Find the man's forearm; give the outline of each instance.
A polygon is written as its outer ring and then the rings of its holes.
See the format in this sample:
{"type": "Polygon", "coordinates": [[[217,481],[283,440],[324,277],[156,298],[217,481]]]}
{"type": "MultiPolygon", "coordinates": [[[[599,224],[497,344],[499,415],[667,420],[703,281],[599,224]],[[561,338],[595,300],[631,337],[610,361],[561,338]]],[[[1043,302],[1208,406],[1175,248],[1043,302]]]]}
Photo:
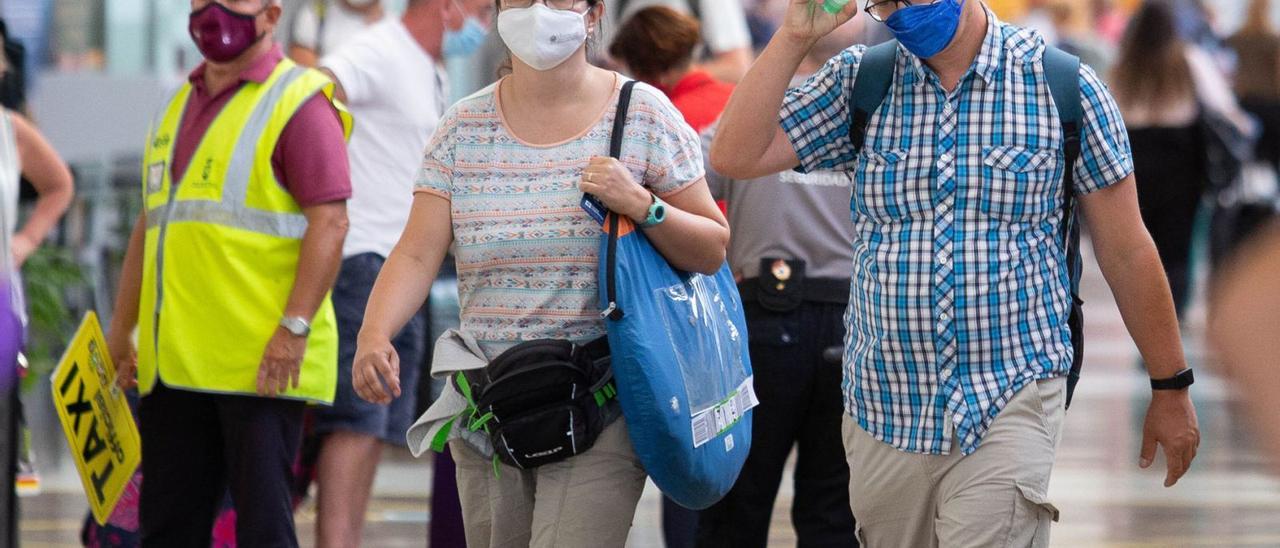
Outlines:
{"type": "Polygon", "coordinates": [[[345,205],[326,205],[318,207],[340,207],[341,212],[314,216],[309,222],[302,241],[295,282],[284,312],[285,316],[299,316],[308,319],[312,318],[333,286],[341,265],[343,244],[348,228],[345,205]]]}
{"type": "Polygon", "coordinates": [[[136,220],[129,239],[118,286],[116,299],[108,331],[123,336],[131,334],[138,322],[144,255],[146,221],[144,212],[136,220]]]}
{"type": "Polygon", "coordinates": [[[1148,238],[1146,244],[1135,246],[1129,253],[1117,253],[1110,257],[1099,255],[1098,259],[1104,275],[1110,286],[1127,329],[1140,351],[1149,374],[1153,378],[1170,378],[1187,366],[1181,344],[1178,322],[1171,295],[1171,291],[1156,249],[1148,238]]]}

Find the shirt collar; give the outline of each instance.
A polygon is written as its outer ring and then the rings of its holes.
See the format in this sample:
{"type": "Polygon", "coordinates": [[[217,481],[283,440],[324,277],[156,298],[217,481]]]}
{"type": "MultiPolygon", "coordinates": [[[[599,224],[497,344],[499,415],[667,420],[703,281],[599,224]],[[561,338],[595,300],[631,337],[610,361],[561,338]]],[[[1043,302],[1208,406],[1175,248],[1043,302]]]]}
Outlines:
{"type": "MultiPolygon", "coordinates": [[[[247,82],[264,83],[270,76],[280,61],[284,58],[282,49],[279,44],[273,44],[269,50],[258,57],[239,74],[237,83],[241,84],[247,82]]],[[[207,62],[203,62],[189,74],[188,80],[199,92],[206,93],[204,78],[207,68],[207,62]]]]}
{"type": "MultiPolygon", "coordinates": [[[[982,78],[985,84],[990,85],[1003,57],[1004,48],[1000,24],[996,14],[984,4],[982,6],[986,16],[987,30],[981,47],[970,70],[982,78]]],[[[922,85],[927,81],[932,72],[919,57],[912,54],[903,46],[899,45],[900,52],[908,57],[914,73],[916,85],[922,85]]]]}

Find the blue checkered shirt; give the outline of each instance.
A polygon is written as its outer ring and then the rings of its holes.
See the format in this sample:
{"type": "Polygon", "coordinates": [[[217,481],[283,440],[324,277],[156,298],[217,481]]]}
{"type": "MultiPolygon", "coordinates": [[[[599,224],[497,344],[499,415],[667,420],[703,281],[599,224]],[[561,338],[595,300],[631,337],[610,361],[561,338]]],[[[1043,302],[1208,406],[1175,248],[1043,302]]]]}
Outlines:
{"type": "MultiPolygon", "coordinates": [[[[843,170],[855,173],[851,202],[855,233],[850,302],[847,310],[844,389],[846,409],[865,431],[903,451],[948,455],[956,442],[964,454],[973,453],[1003,407],[1028,382],[1065,375],[1071,365],[1069,280],[1061,231],[1063,212],[1063,134],[1041,61],[1045,46],[1039,34],[1002,23],[988,10],[987,36],[973,65],[952,93],[947,93],[932,70],[900,46],[894,76],[885,102],[871,117],[862,151],[851,150],[848,102],[864,48],[858,45],[841,53],[804,84],[788,92],[779,117],[805,171],[843,170]]],[[[1084,113],[1081,154],[1075,165],[1075,191],[1081,196],[1124,180],[1133,170],[1126,130],[1113,98],[1091,68],[1082,66],[1080,80],[1084,113]]]]}

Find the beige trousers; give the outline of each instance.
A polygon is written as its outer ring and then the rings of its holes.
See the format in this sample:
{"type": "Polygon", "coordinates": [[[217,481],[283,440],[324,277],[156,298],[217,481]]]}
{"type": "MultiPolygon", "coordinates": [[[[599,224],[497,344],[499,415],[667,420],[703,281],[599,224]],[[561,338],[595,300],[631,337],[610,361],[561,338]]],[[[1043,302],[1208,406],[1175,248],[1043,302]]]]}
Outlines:
{"type": "Polygon", "coordinates": [[[1019,391],[997,418],[975,452],[963,457],[957,446],[950,455],[932,455],[903,452],[870,436],[850,416],[844,418],[844,440],[850,471],[850,502],[864,547],[876,548],[977,547],[1048,547],[1050,521],[1057,521],[1058,512],[1045,498],[1063,422],[1066,388],[1065,377],[1032,382],[1019,391]]]}
{"type": "Polygon", "coordinates": [[[647,475],[634,451],[623,419],[619,419],[604,430],[591,449],[575,457],[530,470],[523,470],[503,464],[496,478],[492,464],[457,439],[450,443],[454,460],[468,548],[549,548],[624,547],[637,504],[644,488],[647,475]]]}

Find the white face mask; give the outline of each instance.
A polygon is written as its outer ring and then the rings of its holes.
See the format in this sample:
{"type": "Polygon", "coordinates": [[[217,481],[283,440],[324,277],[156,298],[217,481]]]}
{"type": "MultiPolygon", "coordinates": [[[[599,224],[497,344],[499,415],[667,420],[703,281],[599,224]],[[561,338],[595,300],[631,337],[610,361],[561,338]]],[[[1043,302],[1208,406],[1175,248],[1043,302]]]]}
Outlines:
{"type": "Polygon", "coordinates": [[[574,54],[586,40],[585,14],[570,10],[554,10],[538,2],[527,8],[504,9],[497,17],[497,26],[500,37],[516,57],[535,70],[544,71],[557,67],[574,54]]]}

